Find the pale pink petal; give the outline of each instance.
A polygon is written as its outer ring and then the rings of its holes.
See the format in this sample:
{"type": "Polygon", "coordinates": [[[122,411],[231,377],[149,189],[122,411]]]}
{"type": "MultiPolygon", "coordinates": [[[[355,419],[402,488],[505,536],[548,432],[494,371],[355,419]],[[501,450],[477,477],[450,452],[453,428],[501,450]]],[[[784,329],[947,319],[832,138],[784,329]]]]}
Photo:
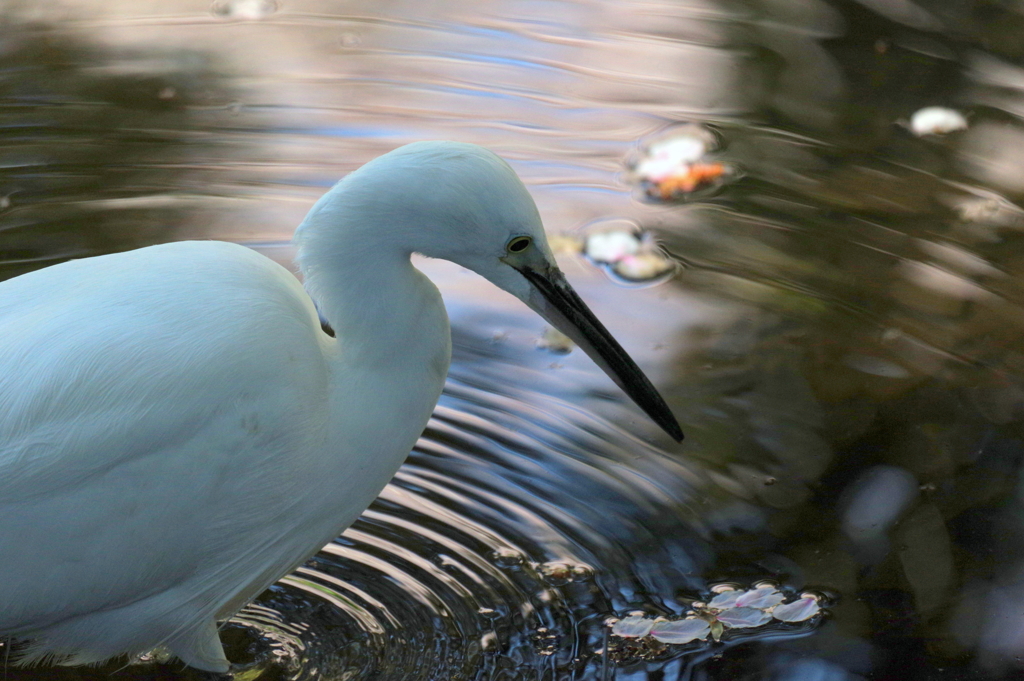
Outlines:
{"type": "Polygon", "coordinates": [[[654,620],[652,619],[640,616],[629,616],[618,621],[612,627],[612,634],[625,638],[634,638],[646,636],[650,631],[654,624],[654,620]]]}
{"type": "Polygon", "coordinates": [[[725,609],[735,607],[736,600],[747,592],[740,590],[732,590],[723,592],[717,595],[708,603],[708,607],[719,609],[725,609]]]}
{"type": "Polygon", "coordinates": [[[717,619],[725,625],[731,628],[746,628],[759,626],[771,620],[772,616],[757,608],[745,607],[738,607],[721,612],[717,615],[717,619]]]}
{"type": "Polygon", "coordinates": [[[705,639],[710,631],[710,624],[705,620],[697,618],[689,618],[680,620],[664,622],[657,622],[650,631],[651,636],[658,640],[666,643],[679,644],[687,643],[697,639],[705,639]]]}
{"type": "Polygon", "coordinates": [[[585,245],[585,252],[588,257],[597,262],[608,263],[615,263],[627,256],[635,254],[639,251],[641,243],[635,234],[622,230],[593,233],[587,239],[585,245]]]}
{"type": "Polygon", "coordinates": [[[747,592],[737,599],[735,603],[736,607],[747,607],[763,609],[769,608],[782,602],[786,597],[774,588],[769,586],[756,589],[747,592]]]}
{"type": "Polygon", "coordinates": [[[808,597],[797,600],[791,603],[779,605],[773,610],[772,615],[775,619],[786,622],[797,622],[804,621],[812,617],[819,612],[820,608],[816,599],[812,597],[808,597]]]}

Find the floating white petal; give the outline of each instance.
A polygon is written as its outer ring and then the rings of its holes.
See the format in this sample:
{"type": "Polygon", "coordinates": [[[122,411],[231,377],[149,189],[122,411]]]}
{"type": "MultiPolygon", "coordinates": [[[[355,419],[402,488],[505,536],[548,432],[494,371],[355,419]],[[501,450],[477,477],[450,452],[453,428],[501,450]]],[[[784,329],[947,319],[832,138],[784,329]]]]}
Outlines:
{"type": "Polygon", "coordinates": [[[818,613],[820,608],[816,599],[812,597],[808,597],[797,600],[791,603],[779,605],[773,610],[772,615],[775,619],[786,622],[797,622],[804,621],[812,617],[818,613]]]}
{"type": "Polygon", "coordinates": [[[780,603],[785,599],[784,595],[780,593],[773,587],[763,587],[746,592],[735,601],[735,607],[746,607],[764,609],[769,608],[780,603]]]}
{"type": "Polygon", "coordinates": [[[725,609],[735,607],[737,599],[744,595],[747,591],[737,590],[723,592],[715,596],[708,604],[709,607],[717,609],[725,609]]]}
{"type": "Polygon", "coordinates": [[[674,644],[681,644],[700,639],[705,639],[710,631],[710,624],[705,620],[697,618],[688,618],[682,620],[658,622],[651,628],[650,635],[662,642],[674,644]]]}
{"type": "Polygon", "coordinates": [[[632,255],[626,255],[613,265],[615,273],[627,279],[634,281],[648,281],[662,276],[675,268],[674,262],[654,252],[640,252],[632,255]]]}
{"type": "Polygon", "coordinates": [[[726,626],[732,628],[747,628],[759,626],[771,620],[772,616],[760,609],[749,607],[740,607],[722,611],[716,618],[726,626]]]}
{"type": "Polygon", "coordinates": [[[629,616],[618,621],[612,627],[612,634],[625,638],[636,638],[646,636],[651,630],[655,623],[653,619],[646,618],[641,616],[629,616]]]}
{"type": "Polygon", "coordinates": [[[648,149],[647,156],[636,168],[637,172],[643,179],[654,182],[659,182],[677,172],[688,164],[699,161],[708,151],[707,141],[697,136],[682,135],[654,144],[648,149]]]}
{"type": "Polygon", "coordinates": [[[640,241],[634,234],[624,231],[609,231],[590,235],[587,239],[585,247],[586,256],[597,262],[612,263],[620,261],[625,257],[636,254],[640,248],[640,241]]]}
{"type": "Polygon", "coordinates": [[[926,107],[914,113],[910,121],[910,128],[914,135],[920,136],[931,134],[939,135],[968,128],[967,119],[958,111],[943,107],[926,107]]]}

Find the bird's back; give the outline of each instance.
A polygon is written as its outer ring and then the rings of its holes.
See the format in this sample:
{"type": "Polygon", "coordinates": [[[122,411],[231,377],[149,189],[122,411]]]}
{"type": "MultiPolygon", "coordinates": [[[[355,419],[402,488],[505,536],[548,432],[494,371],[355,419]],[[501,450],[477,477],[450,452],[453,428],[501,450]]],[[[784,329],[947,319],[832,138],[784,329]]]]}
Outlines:
{"type": "Polygon", "coordinates": [[[261,522],[292,512],[302,479],[280,474],[315,450],[322,436],[329,377],[322,350],[328,338],[319,331],[314,307],[290,272],[244,247],[216,242],[184,242],[59,265],[0,283],[0,518],[0,634],[42,634],[75,618],[152,599],[154,608],[181,606],[169,594],[190,580],[207,579],[212,593],[230,591],[242,573],[236,561],[248,561],[250,572],[273,568],[274,557],[253,546],[274,539],[259,536],[261,522]]]}

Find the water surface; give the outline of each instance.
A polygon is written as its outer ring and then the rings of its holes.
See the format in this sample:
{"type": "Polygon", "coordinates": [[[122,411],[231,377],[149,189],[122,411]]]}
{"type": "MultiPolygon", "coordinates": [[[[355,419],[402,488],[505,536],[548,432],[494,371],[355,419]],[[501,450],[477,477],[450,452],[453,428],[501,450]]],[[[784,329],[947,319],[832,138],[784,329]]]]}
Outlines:
{"type": "MultiPolygon", "coordinates": [[[[681,446],[669,441],[580,353],[537,348],[544,324],[514,300],[453,265],[417,261],[443,291],[453,324],[454,362],[444,396],[410,460],[357,525],[227,624],[223,634],[241,679],[764,679],[1016,679],[1024,653],[1021,434],[1024,405],[1021,286],[1024,173],[1024,12],[1010,4],[817,0],[377,2],[183,0],[176,2],[76,2],[65,7],[10,3],[0,28],[0,266],[7,277],[64,259],[182,238],[235,239],[288,263],[287,239],[313,201],[343,174],[406,141],[445,138],[484,144],[507,158],[530,186],[569,278],[666,396],[689,436],[681,446]],[[677,620],[726,584],[743,590],[762,583],[821,598],[822,613],[807,621],[726,630],[721,640],[671,644],[614,636],[610,622],[634,613],[677,620]],[[679,266],[653,286],[632,286],[579,251],[587,235],[620,228],[650,235],[679,266]],[[708,136],[706,166],[722,164],[723,176],[691,190],[652,191],[636,173],[652,145],[698,129],[708,136]],[[915,110],[947,106],[965,115],[966,129],[918,137],[911,128],[915,110]]],[[[87,670],[7,670],[11,679],[196,677],[156,657],[87,670]]]]}

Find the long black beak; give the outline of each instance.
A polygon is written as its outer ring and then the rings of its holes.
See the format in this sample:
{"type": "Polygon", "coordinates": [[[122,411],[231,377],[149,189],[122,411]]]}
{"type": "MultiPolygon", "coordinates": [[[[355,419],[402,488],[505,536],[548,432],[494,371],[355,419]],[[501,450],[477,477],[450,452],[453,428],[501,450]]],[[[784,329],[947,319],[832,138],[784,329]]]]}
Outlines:
{"type": "Polygon", "coordinates": [[[677,442],[683,441],[684,435],[672,412],[654,386],[568,283],[561,271],[554,267],[544,273],[525,266],[516,269],[530,282],[539,296],[531,296],[530,305],[550,323],[568,336],[588,354],[623,391],[669,435],[677,442]]]}

